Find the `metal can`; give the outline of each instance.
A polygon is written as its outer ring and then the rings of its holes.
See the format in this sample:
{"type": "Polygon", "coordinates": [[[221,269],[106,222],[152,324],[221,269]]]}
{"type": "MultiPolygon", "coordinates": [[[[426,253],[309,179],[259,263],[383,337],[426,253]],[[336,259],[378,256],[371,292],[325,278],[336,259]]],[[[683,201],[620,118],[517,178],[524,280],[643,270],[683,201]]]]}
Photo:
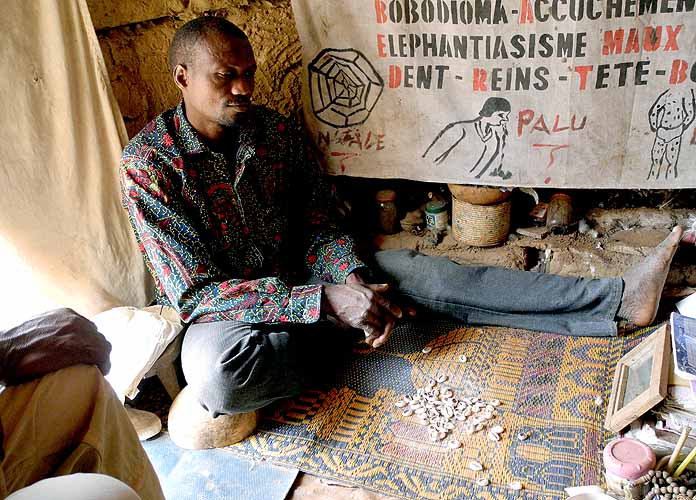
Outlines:
{"type": "Polygon", "coordinates": [[[448,223],[448,216],[446,204],[443,200],[432,200],[426,204],[425,211],[426,225],[428,229],[436,233],[441,233],[446,231],[448,223]]]}

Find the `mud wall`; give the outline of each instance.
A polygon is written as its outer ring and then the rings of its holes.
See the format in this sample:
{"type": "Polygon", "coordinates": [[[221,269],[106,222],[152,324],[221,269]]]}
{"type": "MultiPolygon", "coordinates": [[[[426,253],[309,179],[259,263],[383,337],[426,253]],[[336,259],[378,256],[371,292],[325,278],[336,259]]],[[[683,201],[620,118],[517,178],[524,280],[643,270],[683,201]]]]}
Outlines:
{"type": "Polygon", "coordinates": [[[179,93],[170,76],[167,65],[167,50],[175,31],[186,22],[202,15],[223,16],[236,24],[247,33],[254,48],[258,66],[254,100],[286,115],[299,113],[301,99],[300,90],[301,48],[289,0],[87,0],[114,91],[126,124],[129,136],[133,136],[151,119],[163,111],[176,105],[179,100],[179,93]]]}

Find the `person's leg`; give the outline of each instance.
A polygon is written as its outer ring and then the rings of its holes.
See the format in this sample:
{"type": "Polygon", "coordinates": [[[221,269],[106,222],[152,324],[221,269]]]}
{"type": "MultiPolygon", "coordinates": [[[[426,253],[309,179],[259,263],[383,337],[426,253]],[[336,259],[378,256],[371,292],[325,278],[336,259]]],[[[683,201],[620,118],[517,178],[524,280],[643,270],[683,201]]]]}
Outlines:
{"type": "Polygon", "coordinates": [[[69,475],[46,479],[40,481],[30,486],[17,491],[9,496],[6,500],[44,500],[48,499],[55,500],[142,500],[133,489],[124,483],[106,475],[77,473],[69,475]]]}
{"type": "Polygon", "coordinates": [[[3,430],[4,457],[0,465],[9,493],[49,477],[82,472],[93,472],[109,475],[129,485],[145,500],[160,500],[164,498],[155,472],[120,401],[97,368],[93,366],[77,365],[47,375],[38,380],[7,388],[0,395],[0,420],[3,430]]]}
{"type": "Polygon", "coordinates": [[[310,325],[290,324],[252,324],[234,321],[193,324],[186,330],[182,347],[182,366],[186,380],[201,405],[214,417],[223,413],[228,415],[254,411],[267,405],[274,401],[299,394],[306,384],[322,372],[320,365],[328,358],[335,360],[338,353],[325,352],[330,349],[346,347],[347,343],[340,340],[341,333],[324,322],[310,325]]]}
{"type": "MultiPolygon", "coordinates": [[[[578,336],[616,336],[616,318],[624,319],[639,327],[653,323],[674,254],[684,234],[681,226],[675,226],[670,233],[650,255],[624,273],[621,278],[592,279],[565,277],[498,268],[461,266],[446,259],[430,257],[410,251],[379,252],[376,256],[377,266],[387,278],[393,281],[404,296],[436,312],[449,315],[472,324],[508,326],[578,336]]],[[[694,236],[687,233],[684,243],[692,242],[694,236]]]]}
{"type": "Polygon", "coordinates": [[[376,267],[385,278],[395,284],[398,293],[407,299],[434,312],[444,314],[474,325],[488,325],[514,327],[571,335],[600,336],[616,335],[617,329],[615,319],[621,300],[623,285],[621,278],[596,279],[575,278],[492,267],[473,267],[459,265],[446,258],[426,256],[410,250],[380,251],[375,256],[376,267]]]}

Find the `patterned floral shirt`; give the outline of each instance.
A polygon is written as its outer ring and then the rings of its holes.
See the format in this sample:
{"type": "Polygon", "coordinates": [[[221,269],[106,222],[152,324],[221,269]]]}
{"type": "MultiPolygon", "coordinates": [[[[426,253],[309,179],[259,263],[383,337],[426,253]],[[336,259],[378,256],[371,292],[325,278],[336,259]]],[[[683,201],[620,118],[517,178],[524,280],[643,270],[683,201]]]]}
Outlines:
{"type": "Polygon", "coordinates": [[[349,273],[365,265],[355,255],[354,240],[338,231],[329,214],[330,197],[317,165],[309,156],[301,129],[278,114],[262,107],[254,107],[252,119],[239,127],[237,157],[232,158],[207,146],[188,121],[182,103],[152,121],[129,142],[122,155],[120,173],[123,201],[149,269],[155,280],[159,303],[175,306],[184,322],[206,322],[233,319],[251,323],[266,322],[312,323],[320,317],[321,285],[303,285],[311,276],[327,282],[343,283],[349,273]]]}

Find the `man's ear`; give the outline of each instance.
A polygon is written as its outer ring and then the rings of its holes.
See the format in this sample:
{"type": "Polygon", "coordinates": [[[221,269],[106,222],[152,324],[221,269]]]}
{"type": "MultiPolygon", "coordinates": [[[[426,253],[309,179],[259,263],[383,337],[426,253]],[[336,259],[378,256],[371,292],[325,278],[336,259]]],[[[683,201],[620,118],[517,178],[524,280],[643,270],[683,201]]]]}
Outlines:
{"type": "Polygon", "coordinates": [[[186,67],[181,64],[177,64],[173,71],[173,76],[175,83],[179,89],[183,91],[188,85],[188,72],[186,67]]]}

